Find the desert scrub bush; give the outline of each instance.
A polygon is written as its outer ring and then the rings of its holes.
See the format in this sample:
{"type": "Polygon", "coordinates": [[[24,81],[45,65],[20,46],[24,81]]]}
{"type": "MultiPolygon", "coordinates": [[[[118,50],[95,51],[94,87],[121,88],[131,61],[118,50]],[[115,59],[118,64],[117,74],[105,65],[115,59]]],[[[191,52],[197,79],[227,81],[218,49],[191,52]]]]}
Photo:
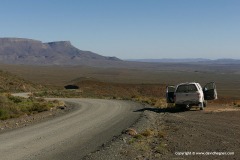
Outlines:
{"type": "Polygon", "coordinates": [[[133,138],[138,139],[142,139],[143,137],[143,135],[139,134],[137,134],[133,136],[133,138]]]}
{"type": "Polygon", "coordinates": [[[58,100],[57,102],[55,101],[46,101],[42,98],[38,98],[30,97],[29,98],[24,100],[20,105],[19,103],[19,106],[22,112],[24,112],[28,114],[37,113],[50,110],[50,109],[56,105],[58,105],[58,100]]]}
{"type": "Polygon", "coordinates": [[[12,118],[18,117],[20,112],[19,108],[16,107],[15,103],[10,100],[5,96],[4,95],[0,95],[0,119],[3,120],[7,119],[12,118]]]}
{"type": "Polygon", "coordinates": [[[0,97],[0,104],[2,104],[9,103],[9,102],[8,98],[4,95],[1,94],[0,97]]]}
{"type": "Polygon", "coordinates": [[[49,95],[49,92],[47,91],[42,91],[38,92],[33,92],[32,96],[37,97],[44,97],[49,95]]]}
{"type": "Polygon", "coordinates": [[[49,105],[46,103],[44,103],[34,102],[31,108],[30,109],[31,112],[35,112],[40,113],[38,112],[48,111],[51,107],[51,105],[49,105]]]}
{"type": "Polygon", "coordinates": [[[133,138],[133,137],[129,139],[128,144],[132,144],[136,142],[136,138],[133,138]]]}
{"type": "Polygon", "coordinates": [[[8,95],[8,99],[12,101],[14,103],[18,103],[22,102],[23,99],[20,97],[8,95]]]}
{"type": "Polygon", "coordinates": [[[10,116],[7,110],[6,110],[2,108],[0,108],[0,119],[3,120],[10,118],[10,116]]]}
{"type": "Polygon", "coordinates": [[[154,131],[150,129],[147,129],[145,130],[140,134],[146,137],[148,137],[154,135],[154,131]]]}
{"type": "Polygon", "coordinates": [[[137,134],[133,136],[129,139],[128,144],[132,144],[137,142],[142,139],[143,139],[143,136],[141,134],[137,134]]]}
{"type": "Polygon", "coordinates": [[[1,94],[0,97],[0,119],[3,120],[11,118],[15,118],[20,116],[24,114],[33,114],[45,111],[47,111],[56,106],[59,105],[59,101],[45,101],[44,99],[40,98],[36,98],[32,96],[28,98],[16,97],[9,95],[5,95],[1,94]]]}
{"type": "MultiPolygon", "coordinates": [[[[53,90],[45,91],[35,92],[34,91],[33,96],[38,97],[52,97],[55,98],[53,97],[57,98],[55,97],[68,98],[72,98],[81,97],[81,92],[80,92],[77,90],[62,90],[58,89],[60,90],[53,90]]],[[[93,94],[89,94],[89,98],[91,95],[93,94]]]]}

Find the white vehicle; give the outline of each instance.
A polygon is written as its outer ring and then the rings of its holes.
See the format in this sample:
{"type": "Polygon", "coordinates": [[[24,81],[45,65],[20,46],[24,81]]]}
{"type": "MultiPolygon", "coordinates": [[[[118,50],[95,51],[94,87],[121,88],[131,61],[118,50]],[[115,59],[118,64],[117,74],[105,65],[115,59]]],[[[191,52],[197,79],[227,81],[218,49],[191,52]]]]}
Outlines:
{"type": "Polygon", "coordinates": [[[193,106],[199,106],[199,107],[202,111],[207,104],[207,100],[213,100],[217,99],[217,95],[216,86],[214,82],[209,83],[204,86],[202,90],[202,88],[200,84],[195,82],[191,82],[189,83],[183,83],[179,84],[175,87],[176,86],[168,86],[167,88],[167,92],[166,96],[167,100],[167,103],[175,103],[175,106],[180,107],[190,108],[193,106]]]}

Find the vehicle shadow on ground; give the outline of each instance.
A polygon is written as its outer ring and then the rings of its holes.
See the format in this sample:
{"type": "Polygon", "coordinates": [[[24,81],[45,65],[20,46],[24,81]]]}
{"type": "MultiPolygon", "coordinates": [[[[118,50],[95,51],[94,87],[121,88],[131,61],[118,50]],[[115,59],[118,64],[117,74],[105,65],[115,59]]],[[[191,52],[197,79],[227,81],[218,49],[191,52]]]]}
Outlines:
{"type": "Polygon", "coordinates": [[[198,110],[191,110],[184,108],[173,107],[161,108],[153,108],[147,107],[149,108],[145,108],[134,111],[135,112],[139,112],[150,111],[158,113],[174,113],[185,112],[190,111],[188,112],[196,111],[198,110]]]}

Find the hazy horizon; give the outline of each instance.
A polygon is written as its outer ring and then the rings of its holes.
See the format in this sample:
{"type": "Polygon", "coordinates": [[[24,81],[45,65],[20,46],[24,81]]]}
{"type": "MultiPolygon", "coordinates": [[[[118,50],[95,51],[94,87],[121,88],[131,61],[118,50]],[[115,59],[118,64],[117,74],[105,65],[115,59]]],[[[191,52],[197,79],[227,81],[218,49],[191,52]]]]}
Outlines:
{"type": "Polygon", "coordinates": [[[106,56],[115,56],[122,59],[183,59],[190,58],[223,59],[221,58],[240,59],[239,35],[240,21],[240,1],[234,0],[230,1],[224,0],[210,0],[194,1],[186,0],[180,1],[176,0],[130,1],[114,1],[108,0],[100,1],[94,0],[90,1],[74,0],[70,2],[66,0],[57,1],[55,0],[50,1],[46,0],[38,1],[25,0],[19,1],[17,0],[1,1],[0,12],[0,17],[2,21],[0,37],[8,37],[27,38],[37,40],[44,42],[59,41],[70,41],[76,47],[80,49],[94,52],[106,56]]]}
{"type": "Polygon", "coordinates": [[[185,57],[187,58],[147,58],[133,59],[124,59],[127,60],[240,60],[240,59],[230,58],[217,58],[213,59],[209,58],[200,58],[202,57],[195,58],[191,58],[185,57]]]}

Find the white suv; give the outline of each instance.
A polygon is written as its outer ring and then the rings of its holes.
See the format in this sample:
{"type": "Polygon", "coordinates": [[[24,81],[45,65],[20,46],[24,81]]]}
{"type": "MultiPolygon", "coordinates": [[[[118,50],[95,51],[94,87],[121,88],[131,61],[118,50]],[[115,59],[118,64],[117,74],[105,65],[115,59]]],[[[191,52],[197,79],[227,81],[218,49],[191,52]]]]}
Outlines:
{"type": "Polygon", "coordinates": [[[190,108],[193,106],[199,106],[199,107],[202,111],[206,105],[207,105],[206,100],[213,100],[217,99],[217,97],[216,86],[214,82],[209,83],[204,86],[202,90],[202,88],[200,84],[195,82],[192,82],[188,83],[183,83],[179,84],[175,87],[176,86],[168,86],[167,89],[167,95],[166,93],[167,99],[167,103],[175,103],[175,106],[179,107],[183,107],[190,108]]]}

